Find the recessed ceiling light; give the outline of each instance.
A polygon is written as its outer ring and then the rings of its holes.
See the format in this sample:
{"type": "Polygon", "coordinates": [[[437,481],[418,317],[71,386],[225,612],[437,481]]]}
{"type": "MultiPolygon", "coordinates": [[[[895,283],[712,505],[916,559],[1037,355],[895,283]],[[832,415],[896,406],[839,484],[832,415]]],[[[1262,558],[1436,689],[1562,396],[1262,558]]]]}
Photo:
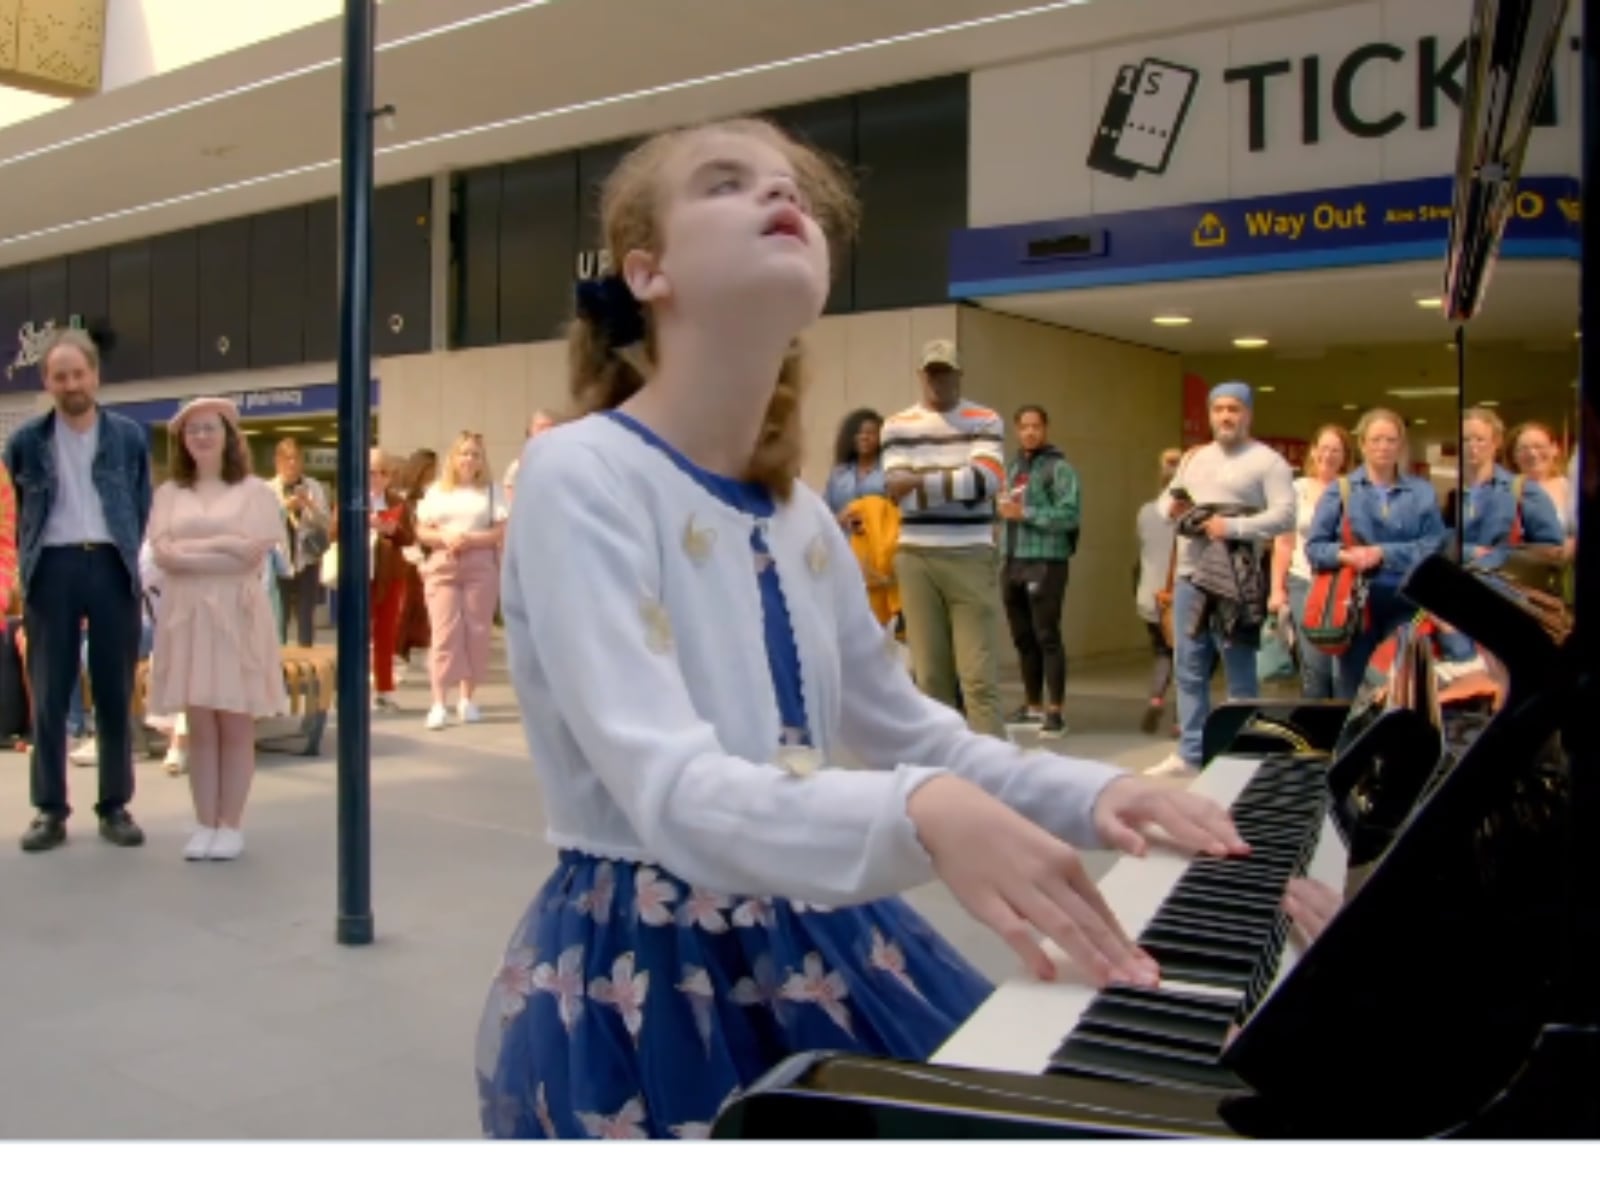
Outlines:
{"type": "Polygon", "coordinates": [[[1192,323],[1192,317],[1179,313],[1159,314],[1151,319],[1154,324],[1165,327],[1179,327],[1186,326],[1192,323]]]}
{"type": "Polygon", "coordinates": [[[1342,407],[1344,411],[1355,411],[1358,409],[1358,405],[1354,404],[1344,404],[1342,407]]]}
{"type": "Polygon", "coordinates": [[[1233,346],[1242,349],[1253,349],[1266,347],[1269,343],[1265,337],[1246,336],[1233,339],[1233,346]]]}
{"type": "Polygon", "coordinates": [[[1428,309],[1438,309],[1442,308],[1443,304],[1442,298],[1435,296],[1425,296],[1416,299],[1415,303],[1421,308],[1428,309]]]}
{"type": "Polygon", "coordinates": [[[1400,399],[1411,399],[1437,397],[1452,397],[1458,395],[1459,390],[1457,386],[1450,385],[1446,386],[1418,387],[1401,387],[1388,389],[1386,395],[1400,399]]]}
{"type": "Polygon", "coordinates": [[[1480,407],[1492,408],[1499,407],[1501,403],[1497,400],[1489,400],[1480,401],[1480,407]]]}
{"type": "Polygon", "coordinates": [[[1272,393],[1276,391],[1275,385],[1262,385],[1256,389],[1261,393],[1272,393]]]}
{"type": "Polygon", "coordinates": [[[1426,425],[1428,422],[1426,418],[1419,417],[1413,419],[1412,424],[1415,425],[1426,425]]]}

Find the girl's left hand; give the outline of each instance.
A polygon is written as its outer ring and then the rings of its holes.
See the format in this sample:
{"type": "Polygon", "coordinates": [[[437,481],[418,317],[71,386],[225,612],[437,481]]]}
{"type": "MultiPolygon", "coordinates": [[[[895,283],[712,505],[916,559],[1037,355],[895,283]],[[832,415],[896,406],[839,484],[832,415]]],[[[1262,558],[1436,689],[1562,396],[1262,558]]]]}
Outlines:
{"type": "Polygon", "coordinates": [[[1227,811],[1211,799],[1180,789],[1171,783],[1137,775],[1119,777],[1104,788],[1096,800],[1094,818],[1097,832],[1103,844],[1140,858],[1146,853],[1149,842],[1142,830],[1158,825],[1175,844],[1190,852],[1220,857],[1248,855],[1250,849],[1239,835],[1227,811]]]}

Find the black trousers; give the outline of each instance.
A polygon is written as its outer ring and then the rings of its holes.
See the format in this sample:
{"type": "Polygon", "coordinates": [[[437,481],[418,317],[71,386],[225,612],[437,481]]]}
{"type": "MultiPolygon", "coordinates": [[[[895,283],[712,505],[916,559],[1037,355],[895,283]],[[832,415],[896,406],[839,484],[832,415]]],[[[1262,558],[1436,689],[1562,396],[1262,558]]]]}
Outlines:
{"type": "Polygon", "coordinates": [[[1027,702],[1031,707],[1040,705],[1047,689],[1051,707],[1058,708],[1063,704],[1067,675],[1067,663],[1061,627],[1064,600],[1069,578],[1069,562],[1022,562],[1012,559],[1006,565],[1003,577],[1004,604],[1013,642],[1019,657],[1027,702]]]}
{"type": "Polygon", "coordinates": [[[281,602],[281,609],[279,634],[281,642],[288,643],[288,624],[292,612],[296,625],[297,645],[307,648],[313,646],[315,639],[315,613],[320,594],[320,561],[302,567],[291,576],[278,578],[281,602]]]}
{"type": "Polygon", "coordinates": [[[34,703],[33,751],[30,764],[31,799],[37,810],[66,817],[70,812],[66,783],[68,710],[72,691],[79,685],[81,623],[88,622],[88,672],[96,718],[99,782],[97,813],[104,816],[127,807],[134,793],[131,733],[131,706],[141,631],[141,605],[120,554],[113,545],[44,548],[26,593],[24,612],[29,677],[34,703]]]}

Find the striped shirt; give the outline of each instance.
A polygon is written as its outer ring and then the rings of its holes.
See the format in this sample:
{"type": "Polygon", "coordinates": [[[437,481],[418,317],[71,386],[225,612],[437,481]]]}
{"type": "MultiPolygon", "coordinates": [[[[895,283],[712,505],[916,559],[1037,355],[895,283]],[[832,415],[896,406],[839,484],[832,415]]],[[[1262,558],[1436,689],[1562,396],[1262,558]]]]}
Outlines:
{"type": "Polygon", "coordinates": [[[901,499],[901,545],[948,548],[993,545],[996,495],[1004,487],[1003,422],[994,411],[962,400],[950,411],[942,412],[920,404],[888,418],[881,435],[881,462],[886,476],[907,471],[918,476],[918,487],[901,499]]]}

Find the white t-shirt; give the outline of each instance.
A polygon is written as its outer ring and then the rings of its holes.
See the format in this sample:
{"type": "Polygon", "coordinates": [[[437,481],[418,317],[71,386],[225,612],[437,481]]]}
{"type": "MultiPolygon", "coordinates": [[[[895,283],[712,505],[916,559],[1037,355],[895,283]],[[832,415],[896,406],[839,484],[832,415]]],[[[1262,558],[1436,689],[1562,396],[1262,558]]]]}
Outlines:
{"type": "Polygon", "coordinates": [[[1324,486],[1310,477],[1300,476],[1294,480],[1296,508],[1295,540],[1289,570],[1291,576],[1307,581],[1312,579],[1313,573],[1305,554],[1306,539],[1316,510],[1326,486],[1337,487],[1337,481],[1324,486]]]}
{"type": "Polygon", "coordinates": [[[500,490],[497,486],[485,487],[461,486],[446,492],[437,482],[428,488],[417,509],[417,521],[431,525],[446,533],[467,533],[485,531],[506,519],[507,515],[500,490]]]}

